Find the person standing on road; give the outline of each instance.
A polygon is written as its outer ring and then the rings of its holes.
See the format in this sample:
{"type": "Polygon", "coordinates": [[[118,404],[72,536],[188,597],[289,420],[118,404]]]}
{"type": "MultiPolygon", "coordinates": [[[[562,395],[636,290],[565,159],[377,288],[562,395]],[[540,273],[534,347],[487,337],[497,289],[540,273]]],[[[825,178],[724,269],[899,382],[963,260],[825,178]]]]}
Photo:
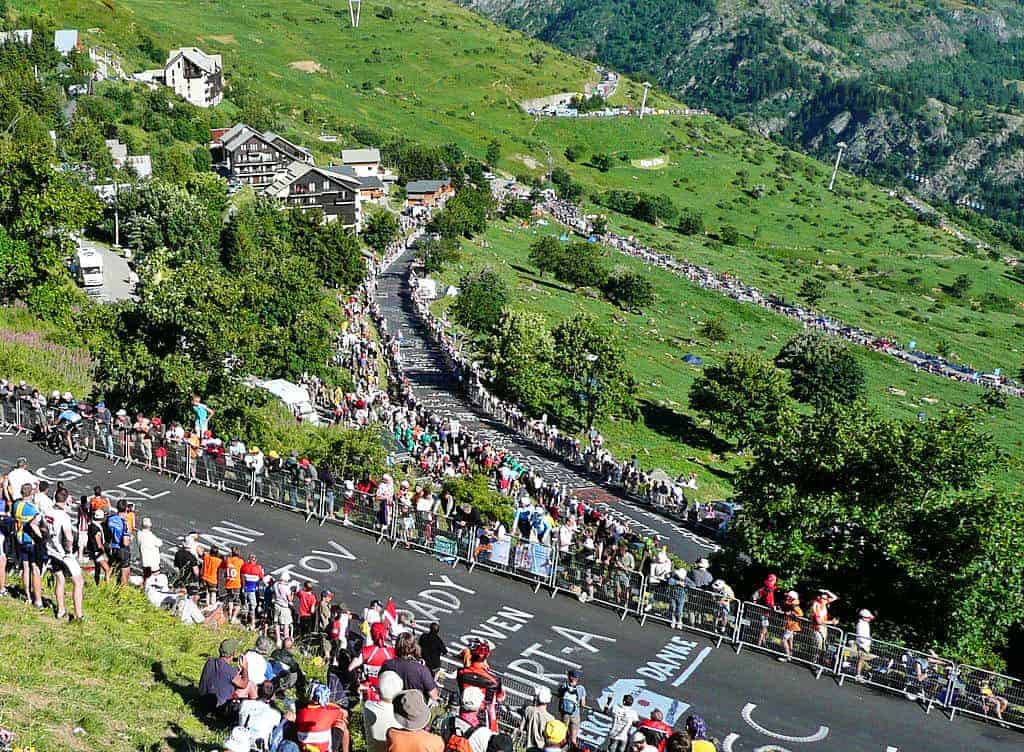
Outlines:
{"type": "Polygon", "coordinates": [[[16,461],[14,468],[10,470],[7,476],[7,483],[5,489],[0,489],[6,492],[7,498],[11,505],[22,498],[25,486],[30,487],[26,495],[30,498],[34,495],[40,480],[28,468],[28,460],[24,457],[19,457],[16,461]]]}
{"type": "Polygon", "coordinates": [[[238,547],[232,547],[230,554],[221,562],[220,569],[224,572],[225,603],[227,607],[225,616],[229,624],[235,622],[241,610],[241,596],[242,580],[241,571],[245,561],[241,558],[238,547]]]}
{"type": "Polygon", "coordinates": [[[612,714],[612,726],[608,733],[608,743],[606,752],[629,752],[630,739],[633,733],[635,724],[639,721],[639,715],[633,707],[635,698],[627,693],[619,704],[613,705],[610,697],[603,712],[612,714]]]}
{"type": "Polygon", "coordinates": [[[440,626],[436,621],[430,624],[429,631],[421,635],[419,639],[420,650],[425,664],[435,677],[442,668],[442,657],[447,654],[447,647],[440,634],[440,626]]]}
{"type": "Polygon", "coordinates": [[[72,583],[72,594],[73,620],[81,621],[84,617],[83,608],[84,581],[81,568],[75,554],[75,532],[67,507],[68,491],[62,488],[56,492],[53,507],[48,513],[47,518],[50,534],[46,541],[46,547],[55,581],[55,598],[57,609],[56,617],[61,620],[67,616],[65,597],[66,578],[70,578],[72,583]]]}
{"type": "Polygon", "coordinates": [[[567,725],[570,743],[576,746],[578,733],[581,722],[582,709],[587,707],[587,691],[580,682],[582,675],[578,670],[572,669],[567,674],[567,680],[561,684],[558,691],[559,705],[559,712],[563,723],[567,725]]]}
{"type": "Polygon", "coordinates": [[[143,573],[142,587],[145,589],[146,584],[150,577],[159,572],[160,564],[160,549],[164,542],[152,532],[152,520],[147,517],[142,520],[141,529],[137,536],[143,573]]]}
{"type": "Polygon", "coordinates": [[[223,560],[220,555],[219,549],[215,546],[213,546],[202,556],[202,565],[201,576],[202,582],[205,588],[207,606],[210,607],[217,605],[218,597],[219,574],[223,560]]]}

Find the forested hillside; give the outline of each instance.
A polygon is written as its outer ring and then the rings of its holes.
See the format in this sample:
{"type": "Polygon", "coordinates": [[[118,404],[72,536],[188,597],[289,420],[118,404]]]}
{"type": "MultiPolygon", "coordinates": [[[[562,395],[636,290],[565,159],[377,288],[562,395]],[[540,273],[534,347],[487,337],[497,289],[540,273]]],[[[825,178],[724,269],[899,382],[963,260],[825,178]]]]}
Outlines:
{"type": "Polygon", "coordinates": [[[861,174],[910,187],[919,194],[1024,226],[1024,116],[1024,11],[1019,3],[1003,0],[981,2],[838,0],[462,0],[477,10],[567,49],[632,74],[649,76],[671,93],[727,117],[746,116],[754,129],[794,144],[822,158],[833,157],[839,141],[849,144],[848,165],[861,174]]]}

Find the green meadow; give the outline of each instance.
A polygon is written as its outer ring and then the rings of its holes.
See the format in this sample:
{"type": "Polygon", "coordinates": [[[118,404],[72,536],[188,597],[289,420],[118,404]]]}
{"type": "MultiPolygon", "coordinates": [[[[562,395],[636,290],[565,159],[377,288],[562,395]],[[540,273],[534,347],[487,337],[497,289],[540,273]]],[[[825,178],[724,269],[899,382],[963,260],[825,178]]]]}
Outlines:
{"type": "MultiPolygon", "coordinates": [[[[561,229],[553,225],[524,227],[516,223],[500,222],[479,239],[466,242],[459,262],[444,270],[440,280],[456,286],[464,274],[488,266],[504,276],[514,291],[514,305],[544,314],[551,325],[582,309],[619,332],[638,383],[642,419],[636,422],[609,419],[599,426],[618,457],[637,453],[646,467],[661,467],[672,473],[696,471],[701,485],[696,497],[703,500],[721,498],[729,493],[732,474],[743,461],[727,445],[704,428],[688,408],[688,390],[703,369],[682,362],[686,354],[698,355],[707,366],[718,362],[731,350],[756,351],[772,359],[788,338],[799,331],[799,324],[752,305],[738,303],[667,273],[653,271],[644,264],[609,250],[606,260],[610,267],[620,266],[643,272],[655,285],[657,300],[654,307],[639,314],[625,313],[607,301],[582,295],[547,275],[542,279],[528,259],[529,244],[540,235],[560,233],[561,229]],[[722,322],[729,337],[724,342],[710,342],[701,333],[702,325],[711,318],[722,322]]],[[[857,348],[867,374],[866,398],[887,416],[912,419],[933,417],[963,405],[979,405],[983,390],[912,370],[887,356],[857,348]]],[[[1020,458],[1023,453],[1018,427],[1024,416],[1024,403],[1011,398],[1007,409],[979,412],[977,418],[985,424],[1012,458],[1006,471],[993,479],[996,484],[1004,486],[1021,481],[1020,458]]],[[[452,301],[450,297],[433,304],[440,314],[452,301]]]]}

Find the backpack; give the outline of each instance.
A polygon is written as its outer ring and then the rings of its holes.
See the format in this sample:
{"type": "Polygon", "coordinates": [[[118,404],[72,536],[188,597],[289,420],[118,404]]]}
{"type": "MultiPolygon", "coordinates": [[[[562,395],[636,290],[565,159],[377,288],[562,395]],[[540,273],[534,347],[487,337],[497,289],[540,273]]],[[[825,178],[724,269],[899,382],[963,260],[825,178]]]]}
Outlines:
{"type": "Polygon", "coordinates": [[[445,745],[445,752],[473,752],[470,740],[474,734],[485,727],[481,725],[466,729],[464,734],[459,732],[459,718],[455,718],[453,722],[453,729],[452,733],[448,738],[445,745]]]}
{"type": "Polygon", "coordinates": [[[578,686],[572,687],[567,684],[563,684],[560,690],[560,712],[564,715],[575,715],[579,713],[579,693],[578,686]]]}

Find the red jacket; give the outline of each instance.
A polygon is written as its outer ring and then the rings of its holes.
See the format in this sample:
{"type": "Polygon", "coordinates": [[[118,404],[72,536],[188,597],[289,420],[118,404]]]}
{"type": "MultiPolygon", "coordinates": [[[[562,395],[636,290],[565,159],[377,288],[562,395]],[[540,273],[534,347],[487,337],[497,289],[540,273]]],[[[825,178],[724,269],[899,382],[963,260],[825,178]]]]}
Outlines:
{"type": "Polygon", "coordinates": [[[296,712],[295,725],[297,739],[301,748],[310,745],[317,747],[322,752],[331,752],[331,730],[343,717],[342,711],[339,706],[331,704],[326,706],[313,705],[301,708],[296,712]]]}

